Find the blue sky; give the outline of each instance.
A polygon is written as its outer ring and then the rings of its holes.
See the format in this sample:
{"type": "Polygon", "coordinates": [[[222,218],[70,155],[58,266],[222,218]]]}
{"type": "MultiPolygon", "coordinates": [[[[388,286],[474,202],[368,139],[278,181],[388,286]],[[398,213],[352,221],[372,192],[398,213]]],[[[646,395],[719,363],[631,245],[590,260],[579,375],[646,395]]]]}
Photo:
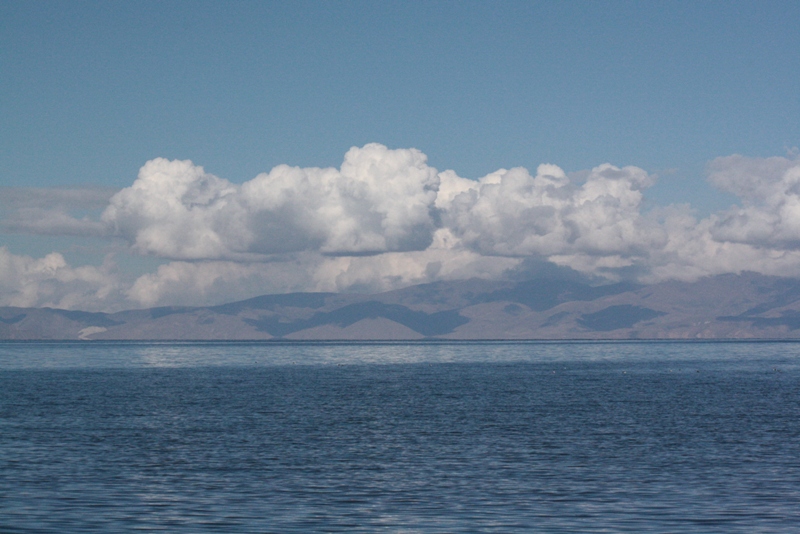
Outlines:
{"type": "MultiPolygon", "coordinates": [[[[133,184],[141,167],[154,158],[188,160],[237,186],[281,164],[302,167],[340,167],[349,149],[377,142],[391,150],[415,148],[427,156],[427,165],[474,181],[499,169],[524,167],[535,177],[539,164],[552,163],[580,182],[589,170],[605,163],[641,168],[651,176],[636,213],[689,202],[698,221],[721,212],[718,220],[731,220],[730,204],[743,204],[733,178],[707,182],[716,159],[741,154],[751,167],[773,156],[796,162],[800,133],[800,4],[794,2],[85,2],[0,2],[0,183],[6,198],[0,245],[10,254],[40,259],[50,250],[64,255],[71,268],[98,264],[111,253],[119,269],[140,275],[170,261],[265,262],[264,258],[163,253],[140,244],[137,230],[124,231],[35,229],[15,211],[17,198],[65,188],[106,189],[109,195],[94,203],[37,202],[38,214],[59,209],[77,220],[99,220],[108,196],[133,184]]],[[[492,255],[553,261],[548,251],[493,244],[492,255]]],[[[473,253],[489,257],[485,232],[478,245],[466,243],[473,253]]],[[[778,229],[770,237],[785,253],[790,239],[778,229]]],[[[244,248],[237,253],[268,254],[273,262],[275,250],[244,248]]],[[[731,242],[758,246],[746,231],[731,242]]],[[[475,228],[453,227],[462,242],[475,228]]],[[[387,245],[369,253],[407,253],[387,245]]],[[[353,250],[334,248],[340,259],[353,250]]],[[[759,206],[766,213],[772,208],[765,199],[759,206]]],[[[283,289],[318,287],[300,283],[283,289]]],[[[583,264],[564,260],[573,269],[583,264]]]]}

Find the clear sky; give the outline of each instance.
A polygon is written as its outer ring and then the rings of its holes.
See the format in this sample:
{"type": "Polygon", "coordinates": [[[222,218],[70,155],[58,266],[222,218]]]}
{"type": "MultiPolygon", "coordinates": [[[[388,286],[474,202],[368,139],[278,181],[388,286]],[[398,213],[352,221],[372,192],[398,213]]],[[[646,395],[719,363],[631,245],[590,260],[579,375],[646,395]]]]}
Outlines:
{"type": "Polygon", "coordinates": [[[0,4],[0,254],[0,305],[48,305],[102,309],[160,304],[217,302],[265,292],[299,290],[376,290],[463,276],[502,277],[532,264],[556,264],[606,279],[632,278],[644,282],[747,270],[796,276],[800,220],[795,204],[800,124],[800,2],[0,2],[0,4]],[[303,170],[291,175],[270,170],[284,164],[303,170]],[[528,175],[493,173],[519,167],[528,175]]]}

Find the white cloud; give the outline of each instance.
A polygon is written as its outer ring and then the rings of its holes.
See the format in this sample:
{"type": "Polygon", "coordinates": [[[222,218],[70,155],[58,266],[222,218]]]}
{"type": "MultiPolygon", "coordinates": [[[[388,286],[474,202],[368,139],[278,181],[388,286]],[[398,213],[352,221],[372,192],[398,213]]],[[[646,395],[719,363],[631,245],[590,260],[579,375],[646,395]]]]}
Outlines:
{"type": "Polygon", "coordinates": [[[99,187],[69,188],[34,188],[0,187],[0,204],[3,214],[0,227],[4,232],[46,235],[101,236],[107,234],[107,227],[100,222],[91,218],[88,213],[104,209],[116,190],[99,187]]]}
{"type": "Polygon", "coordinates": [[[444,219],[464,244],[485,255],[522,256],[540,257],[587,274],[613,279],[630,278],[647,283],[671,279],[694,280],[702,276],[750,271],[773,275],[800,276],[800,160],[784,158],[760,159],[732,156],[715,160],[710,166],[710,181],[722,189],[740,196],[743,204],[701,220],[695,218],[689,206],[670,206],[645,212],[643,191],[654,182],[644,170],[633,167],[618,168],[604,164],[584,174],[582,183],[571,180],[555,165],[540,166],[534,177],[524,169],[501,170],[471,184],[453,175],[443,176],[442,188],[453,193],[436,201],[445,211],[444,219]]]}
{"type": "Polygon", "coordinates": [[[51,209],[55,208],[67,210],[82,209],[82,210],[101,209],[107,205],[110,198],[115,194],[117,190],[105,187],[48,188],[18,187],[0,187],[0,204],[14,208],[36,208],[51,209]]]}
{"type": "Polygon", "coordinates": [[[140,276],[126,292],[128,299],[140,307],[149,307],[162,305],[194,305],[215,304],[239,300],[262,294],[290,292],[294,290],[309,290],[309,277],[304,268],[308,266],[301,262],[261,263],[253,262],[247,263],[227,261],[210,261],[196,262],[174,261],[158,267],[158,271],[140,276]]]}
{"type": "Polygon", "coordinates": [[[332,258],[327,257],[314,268],[314,279],[315,287],[323,291],[351,291],[356,290],[373,292],[386,291],[408,286],[440,280],[452,280],[474,278],[485,278],[496,279],[501,278],[503,274],[519,265],[521,260],[517,258],[487,257],[461,246],[448,229],[440,229],[434,235],[433,243],[425,251],[397,252],[371,256],[356,256],[332,258]]]}
{"type": "MultiPolygon", "coordinates": [[[[641,214],[642,190],[653,182],[644,170],[633,167],[619,168],[606,164],[591,170],[583,184],[572,183],[563,171],[555,165],[541,165],[534,177],[524,168],[497,171],[475,183],[473,187],[454,195],[449,203],[441,203],[445,210],[444,221],[467,245],[486,255],[525,256],[562,256],[580,254],[592,256],[614,257],[621,262],[665,241],[666,236],[658,227],[641,214]]],[[[466,186],[462,181],[450,190],[466,186]]]]}
{"type": "Polygon", "coordinates": [[[66,212],[58,209],[28,208],[19,208],[12,216],[4,218],[0,225],[4,232],[40,235],[69,236],[80,236],[84,237],[97,236],[104,236],[108,233],[105,225],[85,217],[78,219],[66,212]]]}
{"type": "Polygon", "coordinates": [[[710,165],[710,181],[722,189],[734,193],[742,199],[742,207],[735,206],[719,214],[712,229],[713,238],[722,241],[750,244],[757,247],[790,250],[800,247],[800,160],[777,157],[761,159],[736,155],[714,160],[710,165]]]}
{"type": "Polygon", "coordinates": [[[451,170],[440,172],[427,164],[425,155],[416,149],[391,150],[377,143],[349,150],[340,169],[301,168],[282,165],[239,185],[209,174],[191,162],[156,159],[145,164],[134,183],[110,197],[97,193],[82,206],[75,192],[15,192],[20,202],[4,201],[16,211],[3,224],[28,233],[119,236],[129,243],[132,251],[172,260],[125,286],[110,267],[70,267],[58,253],[37,260],[0,249],[0,303],[92,309],[179,304],[219,303],[261,294],[294,291],[384,291],[419,283],[475,277],[497,279],[532,262],[546,262],[609,279],[631,279],[647,283],[670,279],[693,280],[702,276],[748,270],[773,275],[800,276],[800,161],[796,158],[751,158],[732,156],[715,160],[709,165],[711,183],[740,197],[742,204],[698,221],[689,206],[669,206],[646,211],[644,194],[655,179],[641,168],[605,165],[570,175],[555,165],[540,165],[534,175],[524,168],[501,169],[478,180],[464,179],[451,170]],[[104,207],[100,220],[81,213],[104,207]]]}
{"type": "Polygon", "coordinates": [[[119,306],[122,299],[119,290],[119,283],[114,271],[114,265],[109,261],[100,267],[89,266],[71,267],[60,253],[51,253],[41,258],[36,259],[29,256],[12,254],[4,247],[0,247],[0,306],[35,307],[47,307],[71,309],[80,309],[90,311],[110,309],[119,306]]]}
{"type": "Polygon", "coordinates": [[[317,253],[303,253],[285,256],[281,261],[259,262],[205,261],[198,262],[174,261],[159,267],[156,272],[141,276],[127,292],[127,296],[135,305],[146,307],[162,305],[194,305],[229,302],[262,294],[309,291],[334,292],[382,292],[431,281],[465,279],[474,277],[496,279],[520,263],[520,259],[484,257],[472,251],[453,246],[452,237],[447,229],[435,233],[433,244],[425,251],[399,252],[365,256],[328,256],[317,253]]]}
{"type": "Polygon", "coordinates": [[[253,260],[255,256],[312,250],[328,254],[370,254],[397,251],[423,250],[430,244],[435,227],[434,208],[439,179],[436,170],[426,165],[425,155],[415,149],[391,150],[377,143],[349,150],[340,169],[300,168],[282,165],[239,186],[204,172],[203,168],[186,161],[152,160],[143,167],[133,185],[115,194],[101,219],[118,235],[128,240],[139,252],[175,259],[236,259],[253,260]]]}

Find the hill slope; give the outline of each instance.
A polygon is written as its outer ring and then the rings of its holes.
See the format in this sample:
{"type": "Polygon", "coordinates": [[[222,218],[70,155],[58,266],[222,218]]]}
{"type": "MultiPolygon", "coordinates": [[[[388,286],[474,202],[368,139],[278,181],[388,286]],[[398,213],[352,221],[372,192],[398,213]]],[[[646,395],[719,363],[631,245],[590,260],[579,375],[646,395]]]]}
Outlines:
{"type": "Polygon", "coordinates": [[[523,282],[490,282],[479,280],[433,283],[375,295],[304,293],[262,296],[240,302],[208,307],[165,307],[105,314],[42,308],[0,308],[0,340],[98,340],[102,339],[131,340],[330,340],[497,339],[645,339],[800,338],[800,281],[747,273],[706,278],[693,283],[669,282],[646,286],[627,284],[592,286],[572,281],[542,279],[523,282]]]}

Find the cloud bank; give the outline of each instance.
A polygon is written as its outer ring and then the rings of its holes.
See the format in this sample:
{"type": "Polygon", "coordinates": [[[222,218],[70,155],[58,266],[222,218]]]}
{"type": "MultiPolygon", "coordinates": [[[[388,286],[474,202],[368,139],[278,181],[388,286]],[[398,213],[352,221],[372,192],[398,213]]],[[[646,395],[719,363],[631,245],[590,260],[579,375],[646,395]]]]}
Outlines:
{"type": "Polygon", "coordinates": [[[440,181],[436,169],[427,166],[425,155],[416,150],[390,150],[381,145],[371,144],[348,152],[340,169],[299,168],[282,165],[239,186],[204,172],[203,168],[186,161],[151,160],[142,168],[134,184],[113,196],[101,219],[114,233],[128,240],[137,251],[166,258],[187,260],[252,258],[256,255],[267,255],[311,250],[330,255],[374,254],[426,249],[431,243],[436,224],[434,206],[440,181]]]}
{"type": "Polygon", "coordinates": [[[124,299],[114,264],[109,261],[99,267],[91,266],[70,267],[60,253],[51,253],[39,259],[10,253],[6,247],[0,247],[0,305],[23,307],[47,307],[93,311],[98,311],[115,308],[124,299]]]}
{"type": "Polygon", "coordinates": [[[127,282],[108,267],[69,267],[58,254],[39,259],[16,256],[1,248],[0,304],[96,308],[220,302],[267,293],[293,291],[381,291],[418,283],[476,277],[493,279],[523,275],[530,262],[549,263],[599,279],[653,282],[669,279],[692,280],[708,275],[746,271],[800,277],[800,161],[796,158],[750,158],[731,155],[709,163],[709,180],[720,189],[738,195],[741,204],[699,220],[686,204],[645,209],[645,193],[656,179],[641,168],[605,165],[571,176],[554,164],[540,165],[534,174],[525,168],[501,169],[477,180],[460,177],[453,170],[438,171],[418,149],[390,149],[377,143],[349,149],[340,168],[303,168],[281,165],[240,185],[212,175],[190,161],[151,160],[144,165],[132,185],[112,194],[105,192],[79,200],[65,193],[43,193],[9,211],[2,223],[4,230],[34,234],[102,236],[122,241],[131,253],[153,256],[167,261],[156,270],[127,282]],[[86,215],[91,208],[101,213],[97,216],[86,215]]]}

